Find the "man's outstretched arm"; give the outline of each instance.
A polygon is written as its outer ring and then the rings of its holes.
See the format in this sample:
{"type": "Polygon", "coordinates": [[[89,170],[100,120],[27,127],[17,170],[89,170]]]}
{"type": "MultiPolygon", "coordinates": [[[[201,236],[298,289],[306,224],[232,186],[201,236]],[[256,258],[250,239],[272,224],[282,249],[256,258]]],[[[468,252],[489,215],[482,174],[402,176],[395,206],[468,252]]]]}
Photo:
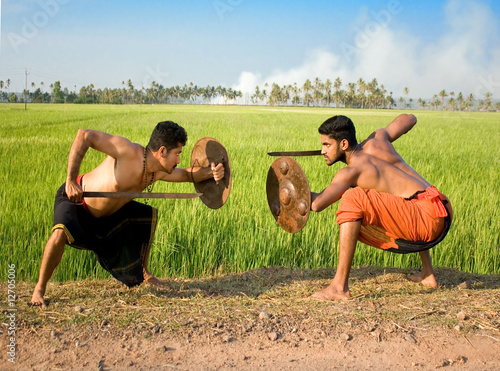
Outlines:
{"type": "Polygon", "coordinates": [[[345,191],[355,184],[355,180],[358,174],[356,170],[348,167],[346,167],[339,170],[334,177],[330,185],[324,189],[321,193],[315,193],[311,192],[311,211],[320,212],[340,199],[345,191]]]}
{"type": "Polygon", "coordinates": [[[193,167],[185,169],[181,168],[175,168],[173,172],[170,174],[162,172],[159,175],[158,179],[169,182],[193,182],[197,183],[209,179],[214,178],[215,181],[221,181],[224,177],[224,164],[221,163],[216,166],[213,162],[210,167],[193,167]]]}

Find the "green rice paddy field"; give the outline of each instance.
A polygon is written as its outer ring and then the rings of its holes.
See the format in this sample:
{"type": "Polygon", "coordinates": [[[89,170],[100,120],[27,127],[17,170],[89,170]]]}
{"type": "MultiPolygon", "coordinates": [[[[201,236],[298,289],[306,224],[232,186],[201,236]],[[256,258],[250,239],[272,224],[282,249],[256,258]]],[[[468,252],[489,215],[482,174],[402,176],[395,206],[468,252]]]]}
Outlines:
{"type": "MultiPolygon", "coordinates": [[[[123,136],[145,145],[156,123],[165,120],[175,121],[187,130],[189,140],[183,152],[181,167],[188,167],[192,147],[200,137],[211,136],[222,142],[228,151],[233,171],[233,184],[229,200],[220,210],[209,209],[199,200],[150,200],[151,204],[159,209],[159,222],[151,254],[150,270],[159,277],[201,277],[219,273],[244,271],[264,266],[280,266],[296,268],[336,267],[338,227],[335,221],[336,203],[321,213],[311,213],[307,224],[301,232],[290,235],[278,226],[268,208],[265,188],[267,172],[275,158],[267,156],[267,151],[320,149],[317,127],[328,117],[339,113],[351,117],[357,126],[358,140],[362,140],[375,129],[385,126],[401,112],[393,110],[357,110],[314,108],[280,108],[245,106],[158,105],[152,106],[29,105],[27,112],[21,104],[0,104],[0,264],[1,280],[7,279],[8,265],[15,264],[17,280],[36,281],[44,246],[52,226],[53,203],[56,190],[65,181],[68,151],[79,127],[96,129],[123,136]]],[[[408,163],[451,199],[455,218],[446,240],[430,251],[435,265],[480,274],[500,274],[500,113],[415,111],[419,124],[394,145],[408,163]]],[[[55,275],[57,281],[111,277],[97,263],[92,253],[68,247],[55,275]]],[[[354,266],[369,265],[405,268],[419,266],[418,254],[402,255],[388,253],[360,244],[354,259],[354,266]]],[[[306,173],[312,191],[320,191],[328,185],[336,171],[345,164],[326,166],[321,156],[296,158],[306,173]]],[[[194,192],[194,185],[161,183],[155,186],[156,192],[194,192]]],[[[89,171],[103,159],[102,153],[90,150],[84,160],[81,173],[89,171]]]]}

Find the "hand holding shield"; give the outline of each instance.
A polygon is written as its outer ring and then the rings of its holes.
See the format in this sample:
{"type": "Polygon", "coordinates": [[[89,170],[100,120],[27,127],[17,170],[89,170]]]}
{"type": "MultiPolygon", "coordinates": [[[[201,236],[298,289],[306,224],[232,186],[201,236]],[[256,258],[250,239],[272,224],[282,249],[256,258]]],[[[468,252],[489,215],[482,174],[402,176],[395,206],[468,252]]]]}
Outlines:
{"type": "Polygon", "coordinates": [[[198,182],[194,182],[195,190],[202,194],[200,198],[205,205],[213,209],[217,209],[223,206],[228,199],[231,187],[232,176],[228,153],[222,144],[214,138],[208,137],[204,137],[197,141],[191,153],[191,167],[211,167],[214,165],[223,164],[224,168],[224,178],[217,181],[213,178],[198,182]]]}

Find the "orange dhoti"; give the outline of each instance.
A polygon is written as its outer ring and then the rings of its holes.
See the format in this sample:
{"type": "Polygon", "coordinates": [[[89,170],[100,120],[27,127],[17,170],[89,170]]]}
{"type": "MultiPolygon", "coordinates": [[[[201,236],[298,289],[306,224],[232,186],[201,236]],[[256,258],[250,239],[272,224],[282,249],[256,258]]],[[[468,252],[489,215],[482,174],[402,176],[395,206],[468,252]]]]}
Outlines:
{"type": "Polygon", "coordinates": [[[337,221],[338,225],[348,222],[361,220],[361,227],[358,241],[374,247],[398,253],[407,253],[427,250],[439,243],[446,235],[451,224],[451,204],[446,209],[445,204],[449,204],[449,200],[433,186],[407,199],[371,189],[364,189],[357,187],[347,190],[343,195],[337,211],[337,221]]]}

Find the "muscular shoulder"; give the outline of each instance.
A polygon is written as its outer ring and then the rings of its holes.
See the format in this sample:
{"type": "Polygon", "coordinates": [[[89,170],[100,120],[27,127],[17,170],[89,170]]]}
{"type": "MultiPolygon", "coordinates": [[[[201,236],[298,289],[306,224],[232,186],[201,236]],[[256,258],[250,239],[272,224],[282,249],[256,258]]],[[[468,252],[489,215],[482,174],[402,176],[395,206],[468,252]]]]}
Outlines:
{"type": "Polygon", "coordinates": [[[395,154],[395,149],[391,142],[387,133],[385,130],[381,129],[373,132],[366,140],[361,143],[362,148],[364,153],[372,156],[385,159],[388,154],[395,154]]]}
{"type": "Polygon", "coordinates": [[[362,142],[363,149],[366,145],[373,145],[379,143],[384,143],[382,142],[390,143],[389,136],[386,130],[382,129],[378,129],[371,133],[369,137],[362,142]]]}
{"type": "Polygon", "coordinates": [[[143,158],[144,147],[143,147],[137,143],[132,142],[126,138],[117,136],[114,141],[114,145],[116,149],[117,154],[117,158],[128,159],[143,158]]]}
{"type": "Polygon", "coordinates": [[[136,143],[132,143],[129,139],[122,137],[95,130],[84,130],[80,129],[79,134],[84,138],[83,140],[87,142],[89,146],[114,158],[127,157],[136,156],[135,152],[142,147],[136,143]]]}
{"type": "Polygon", "coordinates": [[[349,187],[357,185],[357,181],[359,176],[362,171],[362,164],[356,161],[343,168],[342,168],[337,172],[332,180],[332,183],[342,184],[349,187]]]}

